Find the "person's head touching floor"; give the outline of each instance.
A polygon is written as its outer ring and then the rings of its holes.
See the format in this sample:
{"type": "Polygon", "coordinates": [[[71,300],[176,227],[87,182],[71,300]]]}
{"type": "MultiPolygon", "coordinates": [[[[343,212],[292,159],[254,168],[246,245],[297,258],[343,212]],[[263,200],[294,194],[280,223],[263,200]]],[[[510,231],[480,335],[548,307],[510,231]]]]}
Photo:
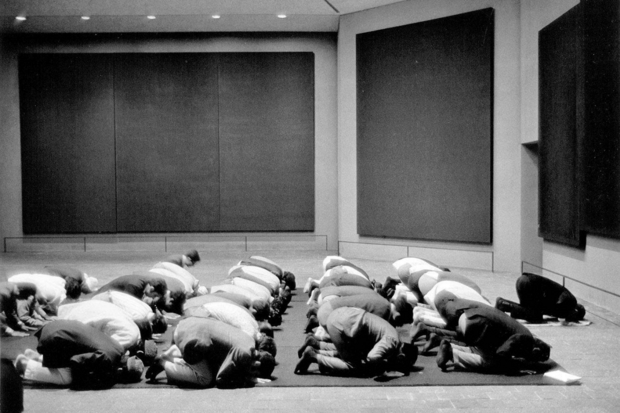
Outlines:
{"type": "Polygon", "coordinates": [[[411,304],[407,301],[406,295],[402,294],[398,294],[393,297],[390,304],[391,311],[390,312],[390,323],[394,326],[399,327],[405,324],[409,324],[413,322],[413,308],[411,304]]]}

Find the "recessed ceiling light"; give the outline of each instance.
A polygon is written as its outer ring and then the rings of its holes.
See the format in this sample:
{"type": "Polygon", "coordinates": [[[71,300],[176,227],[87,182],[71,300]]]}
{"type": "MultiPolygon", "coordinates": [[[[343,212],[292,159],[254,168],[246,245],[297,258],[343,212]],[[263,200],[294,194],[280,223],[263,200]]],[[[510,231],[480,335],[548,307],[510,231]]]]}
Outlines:
{"type": "Polygon", "coordinates": [[[283,19],[287,17],[287,15],[283,14],[278,14],[277,17],[281,19],[283,19]]]}
{"type": "Polygon", "coordinates": [[[17,15],[16,20],[23,21],[27,20],[26,19],[26,17],[24,16],[18,16],[17,15]]]}
{"type": "Polygon", "coordinates": [[[212,15],[212,18],[215,19],[220,19],[221,17],[222,16],[215,14],[217,15],[212,15]]]}
{"type": "Polygon", "coordinates": [[[152,15],[148,15],[147,18],[148,19],[152,20],[157,18],[155,17],[157,16],[152,15]]]}
{"type": "Polygon", "coordinates": [[[88,16],[82,16],[81,19],[84,20],[90,20],[90,17],[88,16]]]}

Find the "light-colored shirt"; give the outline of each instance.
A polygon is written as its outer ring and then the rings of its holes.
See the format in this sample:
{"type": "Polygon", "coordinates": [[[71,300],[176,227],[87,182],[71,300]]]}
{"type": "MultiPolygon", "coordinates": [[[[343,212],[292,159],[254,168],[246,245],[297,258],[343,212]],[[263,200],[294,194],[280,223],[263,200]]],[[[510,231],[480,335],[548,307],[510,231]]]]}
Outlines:
{"type": "Polygon", "coordinates": [[[47,274],[31,273],[23,273],[21,274],[13,275],[8,280],[9,282],[18,283],[24,282],[36,285],[37,289],[37,294],[36,296],[39,301],[43,300],[52,313],[56,313],[61,302],[66,299],[65,281],[63,278],[47,274]]]}
{"type": "Polygon", "coordinates": [[[249,311],[237,305],[224,302],[212,302],[206,303],[199,307],[192,307],[186,310],[185,314],[189,316],[195,316],[213,318],[240,329],[256,341],[260,335],[258,323],[249,311]]]}
{"type": "Polygon", "coordinates": [[[132,320],[152,320],[155,315],[150,306],[143,301],[129,294],[118,291],[110,290],[96,295],[92,297],[92,300],[98,300],[111,303],[115,305],[127,313],[132,320]]]}
{"type": "Polygon", "coordinates": [[[250,280],[238,277],[231,278],[231,284],[242,288],[250,291],[264,300],[270,301],[272,298],[270,291],[264,286],[250,280]]]}
{"type": "Polygon", "coordinates": [[[435,298],[441,291],[448,291],[455,295],[458,298],[470,300],[482,303],[482,304],[491,305],[488,300],[483,297],[482,295],[472,288],[464,284],[454,281],[440,281],[434,285],[428,293],[424,297],[425,302],[430,305],[433,309],[437,310],[435,298]]]}
{"type": "Polygon", "coordinates": [[[66,304],[59,307],[58,318],[66,320],[75,320],[91,326],[111,337],[117,342],[126,350],[136,345],[140,337],[140,331],[137,325],[125,311],[113,304],[109,302],[98,300],[89,300],[71,304],[66,304]]]}
{"type": "Polygon", "coordinates": [[[268,285],[273,294],[279,291],[280,283],[280,279],[271,272],[261,267],[250,265],[238,265],[231,268],[228,274],[230,278],[239,277],[252,280],[254,278],[268,285]]]}

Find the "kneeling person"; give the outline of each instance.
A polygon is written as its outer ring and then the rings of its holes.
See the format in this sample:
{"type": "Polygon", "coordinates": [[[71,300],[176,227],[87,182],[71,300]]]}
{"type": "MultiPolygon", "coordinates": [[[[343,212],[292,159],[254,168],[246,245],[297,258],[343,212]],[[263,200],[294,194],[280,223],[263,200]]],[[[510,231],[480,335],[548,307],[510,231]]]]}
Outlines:
{"type": "Polygon", "coordinates": [[[102,389],[111,387],[118,382],[130,383],[140,381],[144,367],[141,361],[135,357],[125,357],[125,352],[122,346],[112,338],[95,328],[75,320],[55,320],[44,326],[34,334],[39,340],[36,352],[28,349],[24,354],[18,356],[15,363],[17,371],[26,379],[34,381],[82,389],[102,389]]]}
{"type": "Polygon", "coordinates": [[[320,372],[327,374],[346,376],[373,376],[380,375],[387,371],[399,371],[407,375],[417,359],[417,348],[413,345],[400,340],[397,330],[387,321],[360,308],[342,307],[332,311],[327,320],[326,328],[332,343],[307,340],[300,350],[301,358],[295,369],[295,374],[305,374],[312,363],[318,363],[320,372]]]}

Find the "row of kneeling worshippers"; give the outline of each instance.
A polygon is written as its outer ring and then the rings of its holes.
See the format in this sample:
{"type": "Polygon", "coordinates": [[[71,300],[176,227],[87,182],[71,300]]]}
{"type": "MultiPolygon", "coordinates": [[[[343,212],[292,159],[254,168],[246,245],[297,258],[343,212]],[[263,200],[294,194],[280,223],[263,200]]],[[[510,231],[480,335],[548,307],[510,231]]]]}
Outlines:
{"type": "Polygon", "coordinates": [[[232,267],[221,283],[209,287],[202,285],[189,269],[201,259],[196,251],[175,255],[155,264],[151,269],[117,277],[99,288],[95,279],[74,268],[64,267],[48,267],[39,273],[16,274],[0,287],[2,292],[3,336],[33,331],[38,340],[37,349],[28,349],[18,356],[13,365],[18,375],[27,381],[47,383],[79,389],[104,389],[119,383],[135,383],[145,379],[154,382],[165,379],[168,384],[191,387],[242,387],[270,377],[275,365],[276,350],[272,327],[280,324],[295,285],[295,276],[267,258],[254,256],[242,260],[232,267]],[[170,341],[159,351],[157,344],[169,328],[173,329],[170,341]],[[78,283],[84,293],[70,294],[68,287],[78,283]],[[54,297],[47,295],[46,288],[51,284],[59,286],[54,297]]]}
{"type": "Polygon", "coordinates": [[[545,316],[561,318],[568,322],[583,320],[586,310],[564,286],[536,274],[524,273],[517,280],[516,287],[519,303],[498,297],[494,306],[483,296],[481,288],[470,278],[420,258],[408,257],[392,263],[396,276],[387,276],[383,284],[371,278],[366,271],[343,257],[329,255],[323,262],[323,275],[317,279],[309,278],[303,289],[309,295],[305,342],[298,351],[299,361],[295,367],[295,374],[308,374],[312,365],[316,363],[320,374],[347,376],[376,376],[392,371],[408,375],[419,354],[425,355],[437,347],[436,365],[443,371],[455,369],[501,374],[509,374],[530,369],[550,358],[550,346],[532,333],[523,322],[542,323],[545,316]]]}

